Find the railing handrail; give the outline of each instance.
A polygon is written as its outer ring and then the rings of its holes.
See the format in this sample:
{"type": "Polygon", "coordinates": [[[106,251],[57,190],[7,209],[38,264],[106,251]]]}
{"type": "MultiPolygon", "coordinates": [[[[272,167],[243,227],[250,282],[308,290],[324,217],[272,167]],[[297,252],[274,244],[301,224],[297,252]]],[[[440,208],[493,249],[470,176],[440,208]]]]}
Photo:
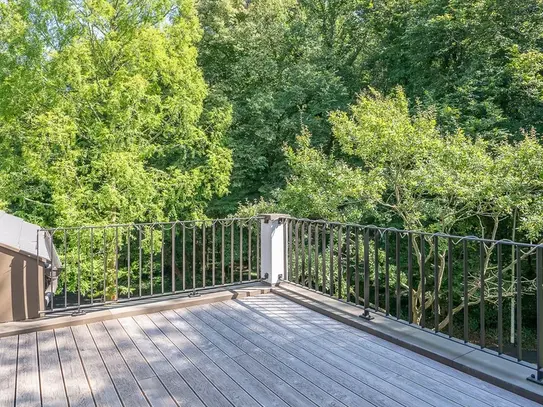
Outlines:
{"type": "Polygon", "coordinates": [[[92,225],[70,226],[64,227],[65,226],[42,228],[38,229],[38,232],[43,232],[54,233],[58,231],[101,229],[128,227],[152,226],[173,225],[203,223],[215,224],[217,223],[229,221],[243,221],[264,219],[264,216],[260,215],[249,217],[232,217],[212,219],[179,220],[171,221],[144,222],[117,224],[106,224],[102,225],[98,224],[92,225]]]}
{"type": "Polygon", "coordinates": [[[441,232],[428,232],[419,230],[399,229],[395,227],[383,227],[370,224],[360,224],[348,222],[328,221],[320,219],[299,218],[293,217],[286,217],[282,219],[300,222],[307,222],[315,224],[319,224],[339,226],[348,226],[367,229],[374,229],[387,232],[387,231],[405,234],[415,234],[432,238],[433,237],[438,237],[457,240],[456,244],[464,240],[494,244],[499,244],[532,248],[543,248],[543,240],[539,243],[528,243],[510,240],[511,239],[500,239],[500,240],[484,238],[472,235],[468,236],[454,235],[441,232]]]}

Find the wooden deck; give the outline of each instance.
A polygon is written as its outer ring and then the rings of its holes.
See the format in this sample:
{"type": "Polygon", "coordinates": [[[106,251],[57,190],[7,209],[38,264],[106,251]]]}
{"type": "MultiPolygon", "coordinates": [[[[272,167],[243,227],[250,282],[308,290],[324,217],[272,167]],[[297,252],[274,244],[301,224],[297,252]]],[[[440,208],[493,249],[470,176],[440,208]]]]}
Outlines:
{"type": "Polygon", "coordinates": [[[538,404],[338,322],[273,294],[259,296],[59,329],[0,338],[0,406],[191,406],[379,406],[386,407],[409,406],[463,406],[530,407],[538,404]]]}

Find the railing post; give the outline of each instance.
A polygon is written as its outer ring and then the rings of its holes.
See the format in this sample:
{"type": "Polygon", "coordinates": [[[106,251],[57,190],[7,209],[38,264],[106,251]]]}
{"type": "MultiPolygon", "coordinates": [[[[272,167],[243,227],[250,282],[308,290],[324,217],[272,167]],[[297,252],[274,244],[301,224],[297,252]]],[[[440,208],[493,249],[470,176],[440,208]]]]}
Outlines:
{"type": "Polygon", "coordinates": [[[286,244],[285,239],[289,239],[283,229],[287,226],[286,220],[290,216],[282,214],[266,214],[262,215],[261,224],[261,279],[271,284],[276,284],[281,280],[287,280],[287,271],[284,265],[289,263],[285,261],[285,257],[288,251],[285,250],[286,244]]]}

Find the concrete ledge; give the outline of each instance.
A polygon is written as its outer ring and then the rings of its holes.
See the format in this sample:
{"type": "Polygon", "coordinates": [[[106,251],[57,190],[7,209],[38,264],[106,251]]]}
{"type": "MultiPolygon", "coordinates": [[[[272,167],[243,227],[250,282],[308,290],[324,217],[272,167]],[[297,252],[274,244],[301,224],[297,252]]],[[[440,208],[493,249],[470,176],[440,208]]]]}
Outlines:
{"type": "Polygon", "coordinates": [[[252,285],[243,285],[212,289],[208,292],[204,291],[199,291],[201,295],[197,297],[189,297],[187,293],[172,299],[168,297],[163,297],[123,303],[111,306],[105,305],[91,309],[86,309],[86,314],[72,317],[71,314],[50,314],[50,316],[25,321],[11,322],[0,324],[0,338],[8,336],[86,324],[108,320],[139,315],[192,306],[224,301],[232,299],[270,293],[272,286],[261,283],[256,283],[252,285]]]}
{"type": "Polygon", "coordinates": [[[362,312],[361,308],[313,291],[286,282],[282,282],[272,288],[272,292],[352,327],[359,329],[466,373],[524,397],[543,404],[543,386],[531,382],[525,379],[536,370],[528,365],[521,364],[498,357],[473,345],[461,343],[405,323],[399,322],[376,313],[371,313],[374,319],[368,321],[359,317],[362,312]]]}

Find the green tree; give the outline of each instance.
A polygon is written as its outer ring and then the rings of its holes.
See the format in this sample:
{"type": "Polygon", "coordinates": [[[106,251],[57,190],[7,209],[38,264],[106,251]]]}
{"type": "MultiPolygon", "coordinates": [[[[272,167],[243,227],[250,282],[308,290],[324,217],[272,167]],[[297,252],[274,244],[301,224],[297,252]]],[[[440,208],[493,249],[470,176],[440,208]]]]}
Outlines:
{"type": "Polygon", "coordinates": [[[4,51],[0,66],[0,147],[2,154],[0,177],[7,209],[46,225],[128,222],[202,216],[208,201],[213,197],[227,192],[231,167],[231,155],[224,143],[224,133],[230,123],[231,111],[224,99],[209,93],[197,61],[197,47],[202,32],[191,0],[154,1],[142,3],[100,0],[82,3],[63,1],[17,1],[0,4],[0,45],[4,51]]]}
{"type": "MultiPolygon", "coordinates": [[[[362,94],[349,113],[338,111],[330,116],[334,136],[341,150],[342,158],[328,157],[310,146],[307,134],[302,136],[298,150],[286,150],[293,173],[284,189],[276,192],[275,209],[295,216],[320,217],[335,220],[368,223],[377,216],[387,224],[406,229],[462,235],[475,235],[491,239],[515,238],[542,242],[543,218],[539,209],[543,190],[541,167],[543,148],[536,140],[535,133],[525,135],[523,140],[514,144],[502,143],[496,146],[480,138],[474,140],[459,131],[453,134],[443,134],[438,131],[434,112],[425,110],[410,115],[407,99],[401,88],[397,88],[390,96],[386,97],[375,91],[362,94]]],[[[496,244],[485,244],[483,253],[486,301],[497,301],[496,287],[497,271],[495,260],[496,244]]],[[[423,308],[430,309],[436,300],[432,287],[423,284],[419,275],[411,295],[414,321],[419,322],[423,308]]],[[[435,248],[430,237],[426,238],[426,256],[421,260],[421,239],[413,239],[414,261],[425,266],[415,268],[431,281],[435,248]]],[[[447,245],[438,245],[438,288],[446,281],[447,245]]],[[[480,273],[469,277],[468,304],[477,304],[480,300],[480,273]]],[[[514,281],[505,283],[503,296],[513,298],[517,289],[533,293],[533,281],[526,275],[525,287],[516,287],[514,281]]],[[[504,269],[507,276],[514,276],[514,266],[518,260],[512,255],[504,269]]],[[[455,295],[462,297],[462,281],[454,281],[455,295]]],[[[452,315],[444,315],[440,328],[448,324],[452,315]]],[[[459,301],[452,314],[463,310],[464,302],[459,301]]],[[[529,257],[533,251],[521,254],[521,261],[529,257]]],[[[400,281],[403,290],[408,291],[407,281],[400,281]]]]}
{"type": "MultiPolygon", "coordinates": [[[[11,212],[44,226],[125,223],[179,219],[202,218],[210,199],[227,193],[232,165],[231,153],[224,142],[224,134],[231,121],[231,107],[221,96],[209,91],[197,62],[197,45],[202,35],[194,4],[191,0],[157,0],[142,2],[97,0],[88,2],[54,1],[20,1],[0,2],[0,136],[0,179],[1,205],[11,212]]],[[[59,247],[67,251],[62,278],[68,280],[68,288],[73,292],[76,282],[76,270],[81,268],[83,275],[83,294],[88,291],[90,270],[95,270],[95,282],[100,280],[101,266],[97,260],[100,254],[105,261],[109,290],[105,294],[95,288],[95,294],[114,299],[115,254],[125,246],[129,237],[124,230],[96,231],[94,238],[95,265],[88,262],[76,267],[79,250],[89,254],[91,238],[87,230],[79,236],[69,233],[65,248],[62,235],[54,235],[59,247]]],[[[158,250],[159,238],[151,245],[145,232],[144,253],[158,250]]]]}
{"type": "Polygon", "coordinates": [[[543,129],[542,116],[543,102],[541,80],[541,46],[543,38],[542,3],[538,0],[530,0],[513,2],[488,0],[428,0],[422,1],[399,0],[391,2],[375,2],[376,17],[370,21],[378,39],[372,54],[364,62],[370,72],[369,81],[376,88],[388,94],[396,85],[402,85],[412,100],[419,99],[427,106],[435,106],[439,124],[452,132],[460,126],[472,137],[482,135],[490,139],[518,138],[519,129],[535,127],[540,133],[543,129]]]}
{"type": "Polygon", "coordinates": [[[230,0],[201,0],[198,7],[205,35],[200,46],[201,61],[207,81],[214,89],[227,97],[233,103],[233,124],[228,136],[235,160],[231,186],[232,194],[213,205],[216,213],[232,213],[240,201],[269,196],[274,189],[284,185],[284,178],[290,171],[282,150],[284,144],[293,145],[297,134],[306,126],[312,134],[311,143],[322,147],[327,155],[332,149],[330,126],[326,118],[329,111],[346,107],[360,87],[363,75],[357,68],[366,48],[372,45],[367,40],[366,25],[361,24],[363,12],[370,7],[370,2],[357,0],[337,1],[308,0],[300,2],[291,0],[259,0],[248,3],[230,0]]]}

